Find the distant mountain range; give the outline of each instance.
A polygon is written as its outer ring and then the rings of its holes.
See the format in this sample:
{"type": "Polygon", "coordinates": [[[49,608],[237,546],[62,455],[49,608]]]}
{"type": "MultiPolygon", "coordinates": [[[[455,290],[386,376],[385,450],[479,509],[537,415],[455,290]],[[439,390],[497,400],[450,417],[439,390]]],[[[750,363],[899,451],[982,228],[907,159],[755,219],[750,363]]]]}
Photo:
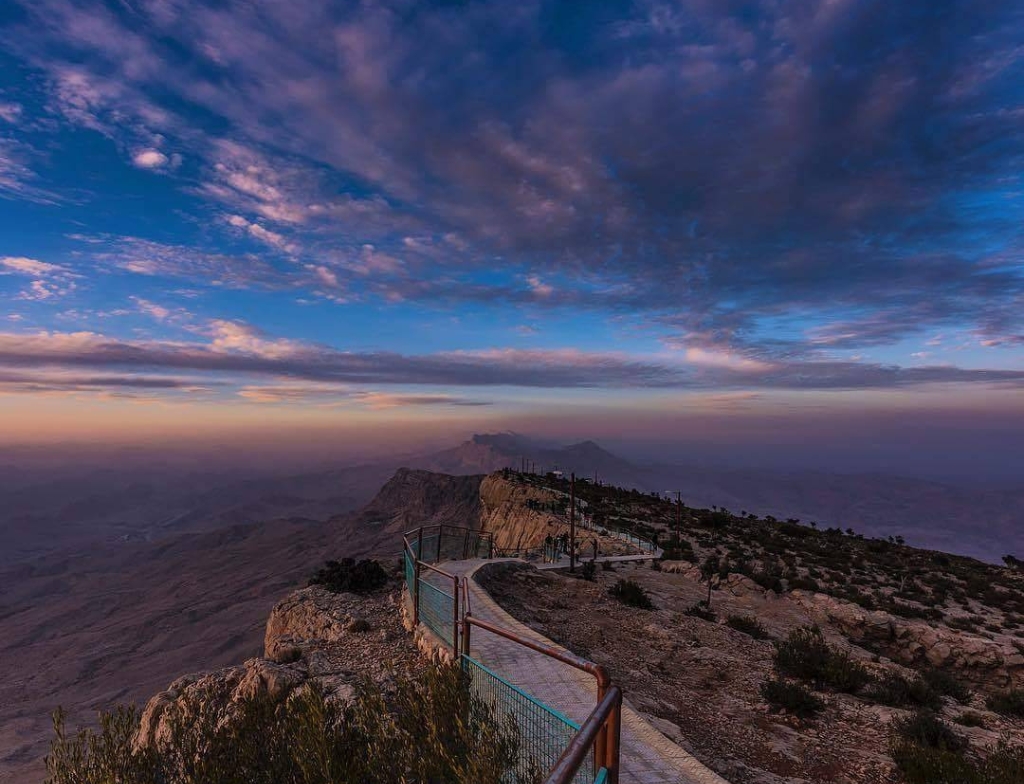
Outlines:
{"type": "Polygon", "coordinates": [[[590,441],[558,446],[515,433],[478,434],[460,445],[444,450],[301,474],[264,474],[253,478],[229,474],[87,469],[55,477],[46,472],[5,471],[0,493],[0,567],[63,549],[155,540],[177,533],[197,533],[284,517],[323,520],[364,506],[397,468],[401,466],[457,475],[482,474],[505,467],[533,466],[538,471],[557,470],[647,492],[681,491],[684,502],[692,506],[723,506],[735,512],[747,511],[853,529],[869,535],[902,535],[911,543],[997,561],[1006,553],[1024,554],[1024,487],[1016,490],[956,486],[923,479],[888,475],[716,467],[689,462],[646,464],[627,460],[590,441]]]}

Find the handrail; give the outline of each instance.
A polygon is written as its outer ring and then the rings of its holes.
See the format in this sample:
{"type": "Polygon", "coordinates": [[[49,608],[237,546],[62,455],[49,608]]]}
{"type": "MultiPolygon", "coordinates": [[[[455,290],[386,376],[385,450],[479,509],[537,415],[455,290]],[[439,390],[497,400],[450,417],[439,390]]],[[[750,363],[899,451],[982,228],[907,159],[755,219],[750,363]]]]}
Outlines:
{"type": "MultiPolygon", "coordinates": [[[[436,529],[439,537],[444,537],[444,524],[407,531],[403,536],[404,550],[411,559],[415,570],[413,585],[414,624],[419,624],[420,584],[423,566],[453,582],[453,628],[452,651],[458,661],[460,654],[468,657],[470,653],[471,628],[475,626],[585,672],[594,675],[597,687],[597,705],[570,743],[549,775],[546,784],[570,784],[580,768],[588,752],[593,748],[595,768],[606,771],[608,784],[617,784],[621,725],[621,690],[613,684],[604,667],[565,650],[542,643],[472,616],[469,579],[456,576],[421,559],[424,532],[436,529]],[[415,537],[419,543],[419,552],[413,549],[410,537],[415,537]]],[[[489,540],[489,551],[493,551],[493,535],[466,527],[447,526],[489,540]]],[[[440,556],[440,542],[436,554],[440,556]]]]}
{"type": "Polygon", "coordinates": [[[458,580],[457,576],[450,573],[442,569],[430,564],[426,562],[421,562],[422,566],[449,579],[458,580]]]}
{"type": "MultiPolygon", "coordinates": [[[[467,597],[462,623],[462,652],[469,656],[471,649],[471,628],[475,626],[595,676],[598,706],[604,703],[610,691],[617,688],[612,684],[610,676],[604,667],[568,651],[542,643],[473,616],[469,610],[468,599],[469,593],[469,577],[463,577],[464,592],[467,597]]],[[[614,724],[609,726],[606,731],[596,731],[594,736],[587,744],[585,748],[594,747],[595,760],[609,770],[609,783],[616,784],[618,777],[619,743],[619,713],[616,709],[614,724]]],[[[571,777],[552,780],[557,784],[569,784],[571,777]]],[[[573,775],[582,763],[582,758],[573,770],[573,775]]],[[[599,730],[604,726],[602,721],[599,730]]]]}
{"type": "MultiPolygon", "coordinates": [[[[617,749],[621,726],[620,714],[622,701],[622,693],[618,686],[612,685],[573,738],[545,781],[545,784],[570,784],[583,763],[589,751],[601,737],[607,727],[607,732],[614,736],[610,745],[617,749]]],[[[617,760],[599,756],[598,763],[608,770],[609,782],[617,781],[617,760]]]]}
{"type": "Polygon", "coordinates": [[[483,620],[474,617],[470,614],[466,614],[462,621],[471,626],[475,626],[512,641],[593,675],[602,694],[611,684],[611,680],[604,667],[565,650],[556,648],[536,641],[483,620]]]}

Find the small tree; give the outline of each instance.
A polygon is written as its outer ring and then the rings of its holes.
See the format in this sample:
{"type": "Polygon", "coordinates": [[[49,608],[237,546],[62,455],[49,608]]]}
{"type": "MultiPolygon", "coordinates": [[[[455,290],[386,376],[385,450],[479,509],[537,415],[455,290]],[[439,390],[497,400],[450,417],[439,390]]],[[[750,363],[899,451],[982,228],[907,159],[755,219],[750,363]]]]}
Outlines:
{"type": "Polygon", "coordinates": [[[718,555],[713,554],[708,556],[701,565],[701,580],[707,583],[708,589],[707,597],[705,601],[706,606],[710,609],[711,605],[712,590],[720,585],[730,572],[728,560],[721,559],[718,555]]]}

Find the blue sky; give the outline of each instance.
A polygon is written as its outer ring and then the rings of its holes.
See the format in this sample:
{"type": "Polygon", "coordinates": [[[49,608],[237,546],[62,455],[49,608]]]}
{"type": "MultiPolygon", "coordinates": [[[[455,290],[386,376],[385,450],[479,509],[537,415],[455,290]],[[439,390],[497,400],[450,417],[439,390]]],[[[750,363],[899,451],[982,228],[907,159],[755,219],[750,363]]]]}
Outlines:
{"type": "Polygon", "coordinates": [[[254,1],[240,5],[190,0],[14,0],[0,10],[0,398],[14,425],[101,409],[109,421],[174,406],[215,417],[229,403],[271,418],[314,409],[323,417],[481,417],[615,403],[622,416],[649,406],[790,407],[795,399],[896,407],[942,398],[964,410],[998,404],[1017,417],[1024,372],[1024,272],[1021,171],[1024,160],[1024,11],[1014,2],[645,2],[592,4],[254,1]]]}

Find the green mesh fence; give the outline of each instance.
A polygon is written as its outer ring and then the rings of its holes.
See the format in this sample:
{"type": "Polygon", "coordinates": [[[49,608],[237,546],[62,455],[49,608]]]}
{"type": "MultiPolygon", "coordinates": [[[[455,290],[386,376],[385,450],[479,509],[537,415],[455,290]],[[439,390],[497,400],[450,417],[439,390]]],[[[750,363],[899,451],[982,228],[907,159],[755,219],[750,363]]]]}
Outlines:
{"type": "MultiPolygon", "coordinates": [[[[463,669],[469,677],[473,693],[500,717],[510,716],[518,730],[520,738],[520,755],[511,784],[531,784],[552,769],[579,729],[579,725],[505,680],[471,657],[463,655],[461,659],[463,669]]],[[[589,755],[573,780],[573,784],[596,784],[604,779],[595,779],[593,755],[589,755]]]]}
{"type": "Polygon", "coordinates": [[[414,585],[416,572],[415,561],[409,551],[405,549],[404,553],[406,586],[410,597],[415,596],[415,589],[414,585]]]}
{"type": "Polygon", "coordinates": [[[453,642],[455,638],[455,600],[452,594],[433,585],[421,576],[419,583],[419,619],[442,640],[447,643],[453,642]]]}
{"type": "MultiPolygon", "coordinates": [[[[422,539],[422,546],[423,552],[417,554],[420,561],[428,563],[434,563],[438,561],[440,538],[436,532],[431,534],[425,534],[422,539]]],[[[416,544],[414,544],[414,549],[416,548],[416,544]]]]}

